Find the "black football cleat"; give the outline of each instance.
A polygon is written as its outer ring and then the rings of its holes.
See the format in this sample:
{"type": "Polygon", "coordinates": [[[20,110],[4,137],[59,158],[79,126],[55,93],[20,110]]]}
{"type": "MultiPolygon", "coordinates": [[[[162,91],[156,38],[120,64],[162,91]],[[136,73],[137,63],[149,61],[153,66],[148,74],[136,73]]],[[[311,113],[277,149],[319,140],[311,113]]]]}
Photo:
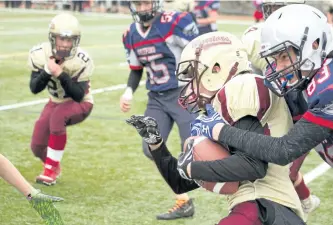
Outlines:
{"type": "Polygon", "coordinates": [[[156,216],[157,220],[172,220],[182,218],[192,217],[193,216],[195,211],[193,201],[192,199],[187,200],[189,201],[181,200],[176,200],[176,203],[174,207],[170,209],[169,210],[167,213],[164,213],[156,216]]]}

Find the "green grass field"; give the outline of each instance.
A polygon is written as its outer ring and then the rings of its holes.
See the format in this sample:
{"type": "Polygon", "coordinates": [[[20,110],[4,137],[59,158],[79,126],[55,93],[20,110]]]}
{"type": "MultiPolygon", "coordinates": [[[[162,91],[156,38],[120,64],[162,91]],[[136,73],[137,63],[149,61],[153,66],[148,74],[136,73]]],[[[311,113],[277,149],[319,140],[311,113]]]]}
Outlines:
{"type": "MultiPolygon", "coordinates": [[[[141,148],[141,141],[134,129],[126,125],[124,120],[133,114],[143,114],[147,100],[145,87],[141,86],[135,94],[133,109],[127,114],[120,113],[119,100],[123,90],[99,93],[95,95],[95,104],[93,112],[86,121],[78,125],[68,128],[68,140],[64,157],[62,161],[63,174],[55,186],[49,187],[33,184],[47,193],[64,197],[66,201],[57,205],[64,219],[66,225],[126,225],[149,224],[156,225],[169,224],[213,225],[228,213],[225,198],[221,196],[200,190],[193,191],[190,196],[195,198],[196,214],[193,218],[174,221],[156,221],[155,215],[165,211],[174,204],[173,195],[171,191],[162,179],[155,167],[143,154],[141,148]]],[[[28,51],[34,45],[47,40],[48,24],[53,15],[49,14],[36,14],[0,12],[0,106],[41,99],[47,97],[46,91],[36,96],[31,94],[28,86],[30,74],[26,66],[28,51]]],[[[121,35],[131,21],[130,18],[78,15],[83,27],[83,34],[80,45],[89,52],[96,65],[91,88],[96,89],[126,83],[128,72],[121,40],[121,35]]],[[[42,170],[42,164],[30,152],[30,140],[34,123],[44,104],[37,105],[10,110],[0,111],[0,125],[1,137],[0,152],[11,160],[31,183],[42,170]]],[[[0,180],[0,225],[43,224],[22,195],[0,180]]],[[[320,208],[312,214],[308,223],[312,225],[332,225],[333,175],[331,170],[309,184],[312,191],[321,198],[322,203],[320,208]]],[[[309,172],[322,162],[316,153],[311,153],[302,169],[304,173],[309,172]]],[[[222,24],[218,28],[239,35],[248,27],[245,25],[222,24]]],[[[177,155],[179,151],[179,138],[175,127],[168,142],[172,152],[177,155]]]]}

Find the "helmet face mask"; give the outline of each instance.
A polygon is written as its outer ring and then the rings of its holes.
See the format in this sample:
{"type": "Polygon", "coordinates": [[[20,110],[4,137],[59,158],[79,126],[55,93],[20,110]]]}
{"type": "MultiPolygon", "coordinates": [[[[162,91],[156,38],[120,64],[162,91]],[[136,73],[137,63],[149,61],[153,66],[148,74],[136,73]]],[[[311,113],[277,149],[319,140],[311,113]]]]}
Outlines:
{"type": "Polygon", "coordinates": [[[154,19],[158,12],[160,12],[162,7],[162,1],[160,0],[137,0],[131,1],[131,0],[128,2],[128,6],[130,10],[132,16],[134,20],[135,21],[141,24],[147,23],[154,19]]]}
{"type": "Polygon", "coordinates": [[[265,74],[265,82],[268,87],[277,95],[281,97],[284,96],[291,91],[299,88],[306,84],[309,77],[302,76],[301,67],[303,65],[306,63],[311,63],[313,64],[311,70],[308,72],[311,73],[314,69],[314,64],[307,60],[303,60],[302,55],[302,46],[300,47],[293,43],[289,41],[285,41],[280,44],[269,49],[266,51],[272,52],[270,55],[264,53],[266,52],[261,52],[260,55],[265,58],[268,65],[267,70],[265,74]],[[284,58],[284,64],[282,69],[277,70],[277,62],[279,65],[279,58],[284,58]],[[271,58],[275,58],[274,62],[271,58]]]}
{"type": "Polygon", "coordinates": [[[72,50],[75,50],[79,44],[80,42],[80,36],[69,36],[57,34],[54,34],[50,33],[49,35],[49,39],[51,44],[52,50],[53,48],[54,57],[59,59],[68,58],[73,54],[72,50]]]}
{"type": "Polygon", "coordinates": [[[179,95],[179,104],[190,112],[192,113],[201,111],[205,112],[205,108],[206,104],[211,104],[217,93],[232,76],[244,72],[250,72],[251,69],[245,49],[242,42],[235,36],[226,32],[211,32],[199,36],[186,45],[182,53],[181,58],[176,71],[176,75],[179,81],[186,83],[179,95]]]}
{"type": "Polygon", "coordinates": [[[327,47],[332,41],[332,36],[331,29],[327,23],[325,15],[315,8],[304,4],[296,4],[283,7],[273,13],[265,22],[261,31],[261,49],[260,53],[261,58],[265,58],[269,66],[266,72],[266,77],[265,82],[267,87],[271,89],[277,96],[284,96],[288,93],[294,90],[305,90],[311,80],[322,66],[325,61],[327,55],[326,51],[330,50],[331,46],[327,47]],[[272,64],[272,56],[276,60],[272,64]]]}
{"type": "Polygon", "coordinates": [[[81,32],[80,26],[78,21],[73,15],[64,13],[63,14],[59,14],[53,18],[49,26],[49,35],[48,35],[52,50],[53,57],[59,60],[66,60],[70,59],[74,57],[80,44],[81,32]]]}
{"type": "Polygon", "coordinates": [[[179,63],[176,73],[178,80],[187,83],[182,89],[179,95],[178,102],[183,108],[188,110],[191,113],[196,113],[204,109],[204,105],[203,105],[201,100],[207,97],[201,95],[200,90],[201,84],[201,79],[203,75],[208,69],[209,67],[199,61],[199,57],[197,55],[197,59],[184,61],[179,63]]]}

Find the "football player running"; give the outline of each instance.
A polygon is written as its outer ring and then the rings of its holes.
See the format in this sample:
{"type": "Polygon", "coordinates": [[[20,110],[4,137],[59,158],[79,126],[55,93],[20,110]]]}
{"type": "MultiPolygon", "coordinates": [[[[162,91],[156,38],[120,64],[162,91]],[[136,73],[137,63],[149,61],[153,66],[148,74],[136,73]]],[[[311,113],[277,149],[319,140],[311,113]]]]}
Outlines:
{"type": "Polygon", "coordinates": [[[45,106],[39,118],[35,124],[31,144],[31,149],[35,156],[41,159],[44,164],[44,171],[36,178],[36,182],[48,185],[53,185],[60,174],[60,163],[63,156],[65,147],[67,140],[66,127],[72,125],[79,123],[86,119],[92,110],[93,106],[93,98],[90,89],[90,83],[89,79],[93,72],[94,65],[92,60],[86,52],[82,50],[79,46],[81,35],[79,22],[73,15],[67,14],[59,14],[53,18],[49,26],[49,42],[45,42],[30,49],[28,63],[31,70],[30,88],[32,93],[36,94],[47,88],[50,96],[50,100],[45,106]]]}
{"type": "Polygon", "coordinates": [[[38,190],[31,186],[17,169],[6,157],[0,154],[0,177],[13,186],[19,191],[26,197],[30,204],[38,213],[42,218],[47,225],[60,225],[64,224],[60,214],[53,204],[55,202],[63,201],[64,199],[57,197],[43,194],[38,190]]]}
{"type": "MultiPolygon", "coordinates": [[[[182,105],[192,112],[198,108],[206,114],[219,120],[224,120],[231,125],[243,129],[274,136],[281,136],[288,132],[293,123],[285,100],[273,94],[265,85],[262,77],[251,73],[250,65],[245,51],[242,46],[241,41],[235,36],[225,32],[212,32],[200,36],[187,45],[182,54],[177,73],[179,79],[187,83],[180,95],[179,100],[182,105]],[[218,112],[214,112],[213,106],[218,112]]],[[[224,182],[241,181],[238,191],[227,197],[230,212],[228,216],[220,221],[218,225],[231,224],[254,225],[266,224],[270,225],[305,224],[302,219],[303,215],[300,201],[289,177],[289,166],[281,166],[264,162],[244,154],[239,154],[230,148],[231,156],[223,160],[207,161],[193,161],[193,142],[189,144],[186,151],[180,154],[178,161],[169,152],[160,133],[159,127],[154,118],[134,115],[126,122],[136,128],[138,132],[149,145],[152,156],[160,172],[175,193],[184,193],[195,189],[200,186],[192,179],[213,182],[224,182]]],[[[192,123],[192,136],[201,135],[201,124],[199,120],[192,123]]]]}
{"type": "MultiPolygon", "coordinates": [[[[198,30],[194,21],[190,13],[184,12],[163,12],[162,7],[163,1],[159,0],[140,1],[129,1],[129,7],[134,20],[123,36],[123,43],[125,48],[130,70],[126,91],[120,98],[120,107],[123,112],[128,112],[131,108],[133,94],[137,88],[143,74],[144,67],[147,73],[147,78],[146,87],[148,91],[148,102],[145,115],[156,118],[157,122],[161,128],[161,134],[164,140],[167,140],[174,123],[178,126],[180,138],[182,143],[181,148],[184,142],[190,135],[190,124],[195,116],[182,109],[178,103],[177,98],[181,90],[182,83],[178,81],[175,75],[176,68],[183,48],[193,39],[198,36],[198,30]]],[[[191,200],[187,194],[176,196],[176,205],[167,212],[157,216],[157,219],[168,220],[192,216],[194,213],[194,206],[191,200]]],[[[146,143],[142,142],[144,154],[149,158],[153,159],[146,143]]]]}
{"type": "Polygon", "coordinates": [[[307,110],[303,116],[287,134],[280,137],[272,137],[241,130],[230,126],[221,121],[214,124],[207,124],[212,133],[204,133],[204,135],[214,140],[224,143],[259,159],[281,165],[286,165],[308,152],[320,143],[322,148],[316,148],[323,160],[333,166],[333,151],[331,147],[333,142],[332,134],[333,124],[332,109],[333,91],[332,87],[333,77],[331,73],[333,66],[331,57],[332,45],[332,38],[331,29],[324,14],[316,8],[307,5],[297,4],[283,7],[274,12],[265,22],[262,29],[261,39],[262,43],[260,55],[268,61],[271,69],[266,78],[266,85],[278,96],[284,96],[293,91],[300,93],[304,91],[308,99],[307,110]],[[270,62],[273,57],[274,61],[270,62]]]}
{"type": "MultiPolygon", "coordinates": [[[[302,203],[302,207],[307,217],[310,212],[311,212],[318,208],[320,204],[320,199],[316,196],[311,194],[309,189],[305,183],[302,175],[299,171],[307,155],[306,154],[293,161],[290,170],[290,178],[294,184],[296,190],[302,203]]],[[[245,31],[242,37],[242,42],[244,43],[249,59],[254,70],[258,74],[264,74],[268,66],[267,61],[263,58],[260,57],[260,36],[263,23],[259,23],[252,26],[245,31]]],[[[303,96],[301,92],[289,92],[285,97],[286,100],[294,121],[295,122],[300,119],[302,115],[307,109],[307,105],[306,101],[303,96]],[[298,104],[295,104],[295,98],[299,102],[298,104]]],[[[265,20],[275,11],[280,8],[287,5],[292,4],[303,4],[306,2],[303,0],[263,0],[262,5],[265,20]]]]}

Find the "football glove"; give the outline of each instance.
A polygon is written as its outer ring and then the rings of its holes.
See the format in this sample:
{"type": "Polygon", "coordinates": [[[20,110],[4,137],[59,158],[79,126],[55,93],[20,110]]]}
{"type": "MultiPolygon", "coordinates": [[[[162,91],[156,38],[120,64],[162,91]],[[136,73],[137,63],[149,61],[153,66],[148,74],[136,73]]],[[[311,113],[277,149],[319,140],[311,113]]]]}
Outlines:
{"type": "Polygon", "coordinates": [[[195,120],[191,122],[190,126],[191,132],[191,136],[200,136],[201,134],[201,126],[202,126],[200,118],[201,118],[201,115],[199,115],[195,120]]]}
{"type": "Polygon", "coordinates": [[[59,202],[64,200],[65,199],[59,197],[47,195],[40,192],[42,191],[35,189],[34,189],[31,194],[28,195],[27,198],[30,204],[38,213],[42,218],[47,225],[64,225],[64,223],[59,212],[54,205],[53,202],[59,202]]]}
{"type": "Polygon", "coordinates": [[[190,139],[186,147],[183,152],[181,152],[178,158],[177,167],[177,169],[181,177],[188,180],[192,180],[188,173],[187,172],[187,165],[193,161],[193,147],[194,139],[190,139]]]}
{"type": "Polygon", "coordinates": [[[133,115],[128,119],[126,120],[127,124],[131,125],[134,127],[145,142],[150,145],[154,145],[158,144],[162,142],[162,140],[159,129],[157,123],[155,119],[151,117],[139,115],[133,115]]]}
{"type": "Polygon", "coordinates": [[[200,119],[201,123],[201,133],[204,137],[205,136],[210,139],[213,139],[212,134],[213,136],[213,129],[216,124],[221,123],[225,123],[221,117],[218,112],[216,112],[212,106],[213,105],[207,104],[206,107],[206,111],[207,115],[202,115],[200,119]]]}

